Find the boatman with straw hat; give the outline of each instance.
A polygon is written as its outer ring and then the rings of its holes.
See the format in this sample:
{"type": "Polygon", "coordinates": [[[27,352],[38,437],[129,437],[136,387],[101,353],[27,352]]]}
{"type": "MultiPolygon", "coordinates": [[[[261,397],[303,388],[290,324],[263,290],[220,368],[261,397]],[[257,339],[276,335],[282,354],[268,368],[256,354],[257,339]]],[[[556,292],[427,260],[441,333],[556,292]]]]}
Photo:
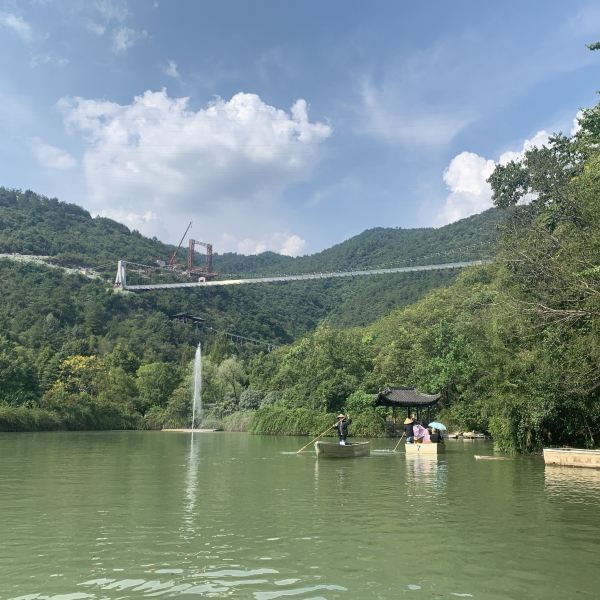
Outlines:
{"type": "Polygon", "coordinates": [[[416,423],[416,417],[414,413],[412,413],[404,421],[404,435],[406,435],[406,443],[414,443],[414,438],[413,427],[416,423]]]}
{"type": "Polygon", "coordinates": [[[348,435],[348,427],[352,422],[350,418],[346,415],[341,413],[337,415],[337,423],[333,426],[336,428],[339,438],[339,445],[346,445],[346,439],[348,435]]]}

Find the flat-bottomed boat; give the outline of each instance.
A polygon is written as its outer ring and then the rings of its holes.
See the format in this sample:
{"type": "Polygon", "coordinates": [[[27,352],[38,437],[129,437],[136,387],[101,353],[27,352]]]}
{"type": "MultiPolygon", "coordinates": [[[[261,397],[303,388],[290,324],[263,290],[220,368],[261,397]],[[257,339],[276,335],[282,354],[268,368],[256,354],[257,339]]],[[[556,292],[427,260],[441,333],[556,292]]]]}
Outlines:
{"type": "Polygon", "coordinates": [[[330,458],[350,458],[366,456],[370,455],[370,442],[360,442],[348,443],[345,445],[341,445],[338,443],[331,442],[317,441],[314,445],[317,457],[330,458]]]}
{"type": "Polygon", "coordinates": [[[406,454],[416,455],[421,454],[435,455],[445,451],[445,445],[438,443],[406,443],[405,446],[406,454]]]}
{"type": "Polygon", "coordinates": [[[544,448],[543,453],[545,464],[550,465],[556,465],[593,468],[600,468],[600,449],[593,450],[589,449],[565,448],[544,448]]]}

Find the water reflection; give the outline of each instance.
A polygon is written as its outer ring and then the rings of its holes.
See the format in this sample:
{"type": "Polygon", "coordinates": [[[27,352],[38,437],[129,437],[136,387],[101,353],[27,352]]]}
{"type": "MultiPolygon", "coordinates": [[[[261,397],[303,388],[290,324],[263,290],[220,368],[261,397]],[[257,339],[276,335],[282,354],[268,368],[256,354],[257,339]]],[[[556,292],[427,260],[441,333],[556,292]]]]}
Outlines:
{"type": "Polygon", "coordinates": [[[187,463],[185,493],[185,503],[183,513],[183,517],[182,538],[189,539],[195,534],[194,521],[197,496],[198,464],[198,456],[200,440],[195,440],[195,436],[192,431],[191,436],[189,453],[187,463]]]}
{"type": "MultiPolygon", "coordinates": [[[[334,480],[336,484],[336,492],[340,493],[346,490],[349,483],[350,482],[346,481],[351,468],[352,460],[348,461],[345,459],[324,459],[326,465],[323,466],[325,477],[334,480]]],[[[314,465],[314,488],[315,492],[319,492],[320,463],[324,461],[315,458],[314,465]]]]}
{"type": "MultiPolygon", "coordinates": [[[[122,592],[136,592],[136,596],[145,597],[157,597],[164,596],[173,597],[183,595],[187,597],[194,594],[212,597],[234,596],[247,598],[249,593],[257,600],[274,600],[278,598],[290,596],[304,596],[304,594],[323,591],[335,591],[346,592],[347,588],[340,585],[317,582],[318,576],[313,576],[313,582],[303,582],[297,578],[280,579],[278,570],[269,568],[251,569],[236,568],[238,569],[220,569],[189,573],[184,577],[184,581],[169,579],[163,580],[159,578],[134,578],[118,579],[102,577],[82,582],[76,586],[87,591],[76,591],[57,594],[36,593],[13,597],[9,600],[75,600],[96,599],[107,600],[111,599],[120,600],[131,596],[123,596],[122,592]]],[[[165,570],[149,571],[154,576],[165,570]]],[[[314,600],[322,596],[310,596],[314,600]]]]}
{"type": "Polygon", "coordinates": [[[439,459],[437,455],[406,455],[406,468],[407,494],[411,497],[432,497],[437,499],[446,494],[447,474],[446,463],[439,459]]]}
{"type": "Polygon", "coordinates": [[[23,437],[13,435],[0,451],[5,460],[0,471],[0,514],[3,520],[1,540],[0,598],[27,600],[105,600],[165,598],[326,599],[469,597],[484,600],[507,598],[596,598],[600,557],[597,532],[600,527],[600,472],[582,469],[545,468],[541,457],[506,461],[475,461],[473,453],[491,453],[491,446],[480,441],[477,448],[452,444],[453,451],[439,457],[373,453],[369,459],[317,461],[312,453],[293,457],[300,441],[234,434],[173,436],[148,432],[74,436],[38,436],[27,452],[18,449],[23,437]],[[66,474],[64,456],[72,457],[66,474]]]}
{"type": "Polygon", "coordinates": [[[544,473],[545,489],[548,496],[577,503],[585,503],[591,498],[597,499],[600,494],[600,469],[561,466],[555,465],[546,465],[544,473]]]}

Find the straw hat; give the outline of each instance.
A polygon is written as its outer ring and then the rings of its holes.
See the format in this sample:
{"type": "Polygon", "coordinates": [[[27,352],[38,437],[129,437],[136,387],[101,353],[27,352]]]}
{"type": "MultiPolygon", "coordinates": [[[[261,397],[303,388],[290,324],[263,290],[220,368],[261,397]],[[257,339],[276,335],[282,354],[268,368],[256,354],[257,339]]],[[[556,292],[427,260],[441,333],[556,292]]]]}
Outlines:
{"type": "Polygon", "coordinates": [[[338,419],[343,418],[345,418],[345,415],[340,413],[341,414],[338,414],[336,418],[338,419]]]}

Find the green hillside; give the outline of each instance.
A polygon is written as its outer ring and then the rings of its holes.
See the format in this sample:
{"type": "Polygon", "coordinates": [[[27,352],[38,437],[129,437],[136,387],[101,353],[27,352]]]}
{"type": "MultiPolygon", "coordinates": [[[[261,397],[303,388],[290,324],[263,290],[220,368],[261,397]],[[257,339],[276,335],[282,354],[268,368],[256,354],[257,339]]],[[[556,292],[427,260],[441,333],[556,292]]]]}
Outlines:
{"type": "MultiPolygon", "coordinates": [[[[432,290],[448,285],[459,272],[450,270],[304,282],[158,291],[136,294],[115,294],[111,287],[118,258],[147,264],[168,256],[173,248],[106,218],[93,218],[82,208],[28,192],[0,188],[0,255],[0,279],[3,283],[0,307],[0,429],[140,427],[182,422],[189,406],[188,367],[199,340],[209,355],[207,369],[214,365],[213,376],[207,375],[207,396],[218,406],[232,396],[228,387],[236,381],[235,389],[249,385],[245,362],[267,345],[232,345],[231,333],[277,345],[288,344],[323,324],[347,327],[366,325],[397,308],[411,304],[432,290]],[[200,328],[171,319],[181,311],[204,318],[200,328]],[[43,256],[56,266],[23,260],[23,255],[43,256]],[[91,276],[80,268],[93,268],[91,276]]],[[[228,254],[214,256],[217,270],[247,274],[323,271],[360,267],[449,261],[490,256],[504,213],[490,210],[486,213],[437,230],[372,229],[316,255],[294,258],[268,253],[250,257],[228,254]]]]}
{"type": "Polygon", "coordinates": [[[50,256],[59,264],[94,267],[111,264],[123,256],[136,262],[151,261],[168,256],[169,247],[156,240],[149,239],[112,220],[100,217],[92,218],[90,214],[79,206],[38,195],[30,191],[23,192],[0,187],[0,253],[15,253],[50,256]]]}
{"type": "Polygon", "coordinates": [[[312,255],[294,258],[286,257],[272,253],[264,253],[257,256],[248,257],[231,253],[216,256],[214,262],[216,271],[227,273],[301,273],[342,270],[401,265],[441,263],[457,260],[471,260],[490,256],[498,238],[498,228],[506,218],[506,211],[491,209],[484,212],[437,229],[431,228],[404,229],[400,228],[373,228],[332,247],[312,255]]]}
{"type": "MultiPolygon", "coordinates": [[[[14,253],[51,256],[58,264],[94,267],[110,265],[121,259],[151,265],[158,259],[166,260],[174,248],[155,239],[147,238],[110,219],[92,216],[79,206],[44,197],[29,191],[23,192],[0,187],[0,253],[14,253]]],[[[498,226],[505,218],[505,212],[493,208],[483,213],[437,229],[373,228],[317,254],[294,258],[267,252],[254,256],[246,256],[233,253],[215,254],[214,261],[215,270],[224,273],[250,274],[284,272],[295,273],[379,266],[390,264],[422,264],[479,258],[488,255],[498,237],[498,226]]],[[[178,259],[185,264],[185,249],[180,249],[178,259]]]]}
{"type": "MultiPolygon", "coordinates": [[[[159,292],[150,296],[153,306],[159,306],[167,314],[187,311],[207,317],[216,329],[233,328],[248,337],[260,336],[277,343],[288,342],[326,318],[332,323],[347,326],[367,324],[395,308],[414,302],[428,291],[452,281],[458,271],[441,271],[390,275],[339,281],[321,281],[231,289],[159,292]]],[[[113,279],[118,259],[150,265],[169,256],[174,248],[130,230],[125,226],[105,218],[93,217],[82,208],[32,193],[0,188],[0,253],[48,256],[55,264],[74,267],[90,267],[97,270],[108,283],[113,279]]],[[[491,256],[498,233],[498,227],[505,217],[504,211],[491,210],[438,229],[372,229],[317,254],[294,258],[266,252],[256,256],[246,256],[230,253],[214,256],[214,269],[223,274],[258,275],[262,274],[319,272],[357,268],[449,262],[491,256]]],[[[185,265],[185,249],[180,249],[179,262],[185,265]]]]}

